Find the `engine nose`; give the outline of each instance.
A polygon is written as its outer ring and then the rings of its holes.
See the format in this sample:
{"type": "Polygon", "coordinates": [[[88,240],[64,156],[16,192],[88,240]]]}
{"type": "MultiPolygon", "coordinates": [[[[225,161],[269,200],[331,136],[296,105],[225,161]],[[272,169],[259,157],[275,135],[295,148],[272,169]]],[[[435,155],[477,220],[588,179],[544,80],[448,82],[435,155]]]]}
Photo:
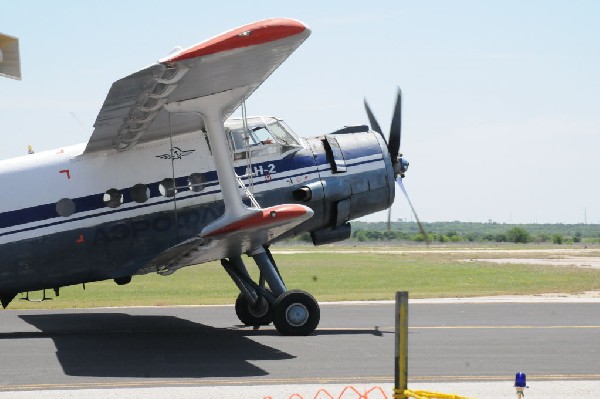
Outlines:
{"type": "Polygon", "coordinates": [[[311,182],[294,190],[292,194],[295,200],[304,202],[315,210],[315,215],[312,219],[311,235],[315,246],[349,238],[351,233],[349,221],[387,208],[394,202],[396,173],[385,141],[381,135],[372,131],[366,126],[351,126],[323,136],[307,139],[311,151],[319,172],[319,180],[311,182]]]}
{"type": "Polygon", "coordinates": [[[393,203],[395,192],[395,173],[392,161],[385,140],[377,133],[369,130],[368,126],[353,126],[324,136],[325,149],[332,171],[331,176],[325,179],[325,184],[331,188],[336,187],[332,192],[340,192],[339,185],[347,187],[344,191],[350,195],[346,199],[349,203],[348,220],[364,216],[371,213],[386,209],[393,203]]]}
{"type": "Polygon", "coordinates": [[[399,175],[403,178],[404,178],[409,166],[409,162],[404,158],[402,158],[402,154],[401,153],[397,163],[394,168],[397,175],[399,175]]]}

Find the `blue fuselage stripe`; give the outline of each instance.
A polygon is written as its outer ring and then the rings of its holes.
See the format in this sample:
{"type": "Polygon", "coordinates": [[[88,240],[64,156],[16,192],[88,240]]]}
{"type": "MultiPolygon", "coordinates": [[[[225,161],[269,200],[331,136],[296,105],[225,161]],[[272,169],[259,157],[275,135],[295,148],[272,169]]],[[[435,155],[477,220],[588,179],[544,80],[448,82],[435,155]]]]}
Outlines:
{"type": "MultiPolygon", "coordinates": [[[[123,204],[128,206],[117,209],[107,208],[103,200],[104,193],[96,194],[73,199],[77,213],[92,212],[101,209],[107,209],[102,212],[45,223],[10,231],[1,232],[0,237],[64,224],[83,220],[165,204],[174,201],[174,198],[167,198],[162,201],[150,203],[131,205],[135,204],[128,190],[123,190],[123,204]]],[[[13,211],[4,212],[0,214],[0,228],[6,229],[12,227],[41,222],[59,217],[56,208],[56,203],[50,203],[13,211]]],[[[317,169],[315,164],[299,162],[296,157],[296,162],[286,162],[286,160],[266,162],[276,164],[277,172],[269,181],[265,180],[255,182],[253,186],[258,186],[279,181],[292,179],[310,173],[314,173],[317,169]],[[316,168],[313,172],[305,171],[289,174],[292,170],[305,169],[311,166],[316,168]],[[288,172],[285,176],[279,177],[283,172],[288,172]]],[[[184,199],[196,198],[220,192],[216,172],[210,171],[203,173],[207,181],[203,191],[195,194],[187,194],[184,199]]],[[[150,198],[162,197],[159,188],[160,182],[155,182],[147,185],[150,191],[150,198]]],[[[177,187],[186,187],[188,176],[175,178],[177,187]]],[[[346,161],[352,165],[361,165],[379,161],[377,158],[353,163],[351,159],[346,161]]],[[[319,166],[330,166],[324,158],[319,166]]],[[[246,167],[240,167],[238,173],[243,174],[246,167]]],[[[370,155],[364,153],[360,156],[370,155]]]]}

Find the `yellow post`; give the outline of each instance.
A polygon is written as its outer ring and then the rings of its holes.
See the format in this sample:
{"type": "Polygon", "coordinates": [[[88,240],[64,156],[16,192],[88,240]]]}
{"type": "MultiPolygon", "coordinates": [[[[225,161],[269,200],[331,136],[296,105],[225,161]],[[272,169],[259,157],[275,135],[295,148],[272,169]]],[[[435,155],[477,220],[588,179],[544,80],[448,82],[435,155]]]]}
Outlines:
{"type": "Polygon", "coordinates": [[[408,360],[408,292],[404,291],[405,292],[396,292],[396,297],[395,301],[396,305],[395,328],[396,332],[395,337],[395,386],[396,398],[403,399],[407,397],[402,393],[407,390],[408,360]]]}

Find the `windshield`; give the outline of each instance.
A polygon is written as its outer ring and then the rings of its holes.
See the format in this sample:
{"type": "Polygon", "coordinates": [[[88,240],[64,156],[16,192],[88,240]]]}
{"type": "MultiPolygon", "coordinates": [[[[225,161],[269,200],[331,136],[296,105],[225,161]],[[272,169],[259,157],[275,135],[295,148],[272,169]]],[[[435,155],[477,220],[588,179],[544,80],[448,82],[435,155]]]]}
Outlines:
{"type": "Polygon", "coordinates": [[[247,135],[244,134],[244,127],[243,120],[238,118],[226,120],[225,126],[231,135],[231,141],[235,151],[245,149],[248,147],[272,144],[277,144],[289,146],[300,146],[299,141],[285,123],[272,117],[253,117],[247,119],[246,123],[247,129],[247,135]]]}

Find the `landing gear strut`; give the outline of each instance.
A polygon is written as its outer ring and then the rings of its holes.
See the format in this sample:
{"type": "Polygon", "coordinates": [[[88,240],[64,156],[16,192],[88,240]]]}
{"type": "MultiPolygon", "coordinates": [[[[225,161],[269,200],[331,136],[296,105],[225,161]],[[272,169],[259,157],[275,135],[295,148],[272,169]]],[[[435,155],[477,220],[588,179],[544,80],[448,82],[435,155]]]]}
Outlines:
{"type": "Polygon", "coordinates": [[[241,258],[237,257],[221,260],[222,264],[240,290],[235,306],[236,315],[244,325],[257,326],[267,325],[272,322],[277,330],[283,335],[307,335],[312,333],[316,328],[320,320],[320,308],[314,297],[306,292],[298,290],[287,290],[272,256],[267,248],[262,248],[249,254],[254,260],[260,271],[260,280],[258,285],[251,279],[241,258]],[[266,282],[269,288],[265,287],[266,282]]]}

